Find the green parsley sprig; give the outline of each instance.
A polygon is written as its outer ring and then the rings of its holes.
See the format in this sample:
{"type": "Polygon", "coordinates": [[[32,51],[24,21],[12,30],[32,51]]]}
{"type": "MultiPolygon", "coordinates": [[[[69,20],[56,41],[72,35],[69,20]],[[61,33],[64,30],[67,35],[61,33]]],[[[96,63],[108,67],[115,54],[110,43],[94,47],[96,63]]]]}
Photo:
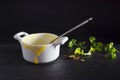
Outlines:
{"type": "Polygon", "coordinates": [[[89,39],[89,41],[90,45],[88,50],[86,53],[86,48],[88,48],[88,47],[84,45],[86,44],[84,40],[84,42],[80,42],[75,39],[70,40],[68,44],[69,49],[70,48],[74,48],[72,47],[76,48],[74,50],[74,55],[84,56],[88,55],[92,55],[90,54],[97,52],[102,52],[103,51],[107,53],[105,56],[105,58],[116,59],[117,57],[117,53],[119,53],[119,52],[115,47],[113,42],[111,42],[105,45],[101,42],[97,42],[95,37],[94,36],[90,36],[89,39]]]}
{"type": "Polygon", "coordinates": [[[110,58],[115,59],[117,56],[117,54],[115,54],[120,52],[114,47],[114,43],[112,42],[111,42],[109,43],[105,46],[105,50],[107,53],[105,56],[105,58],[110,58]]]}

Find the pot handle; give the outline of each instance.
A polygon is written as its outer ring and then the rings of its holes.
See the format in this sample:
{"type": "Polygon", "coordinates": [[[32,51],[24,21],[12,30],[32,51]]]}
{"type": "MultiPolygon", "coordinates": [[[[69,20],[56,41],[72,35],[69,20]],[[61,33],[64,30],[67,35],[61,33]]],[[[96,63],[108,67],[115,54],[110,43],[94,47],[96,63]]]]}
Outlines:
{"type": "Polygon", "coordinates": [[[27,33],[22,31],[23,32],[20,32],[14,35],[14,39],[15,39],[21,42],[22,38],[30,34],[27,33]]]}
{"type": "Polygon", "coordinates": [[[54,42],[53,43],[53,44],[56,48],[57,45],[63,45],[68,39],[68,37],[64,36],[66,37],[62,37],[58,39],[54,42]]]}

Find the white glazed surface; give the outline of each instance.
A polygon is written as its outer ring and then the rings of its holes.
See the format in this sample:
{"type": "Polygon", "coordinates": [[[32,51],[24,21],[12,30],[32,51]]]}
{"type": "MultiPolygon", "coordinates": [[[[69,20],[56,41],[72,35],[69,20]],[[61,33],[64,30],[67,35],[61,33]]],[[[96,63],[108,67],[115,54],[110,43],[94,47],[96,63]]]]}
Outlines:
{"type": "Polygon", "coordinates": [[[38,63],[46,63],[56,60],[59,56],[59,51],[60,53],[59,49],[60,51],[60,45],[59,45],[55,47],[51,45],[47,45],[46,50],[41,53],[40,56],[36,56],[35,53],[34,53],[31,51],[25,48],[23,47],[25,46],[22,46],[23,56],[24,59],[30,62],[34,63],[34,57],[37,57],[38,61],[38,63]]]}

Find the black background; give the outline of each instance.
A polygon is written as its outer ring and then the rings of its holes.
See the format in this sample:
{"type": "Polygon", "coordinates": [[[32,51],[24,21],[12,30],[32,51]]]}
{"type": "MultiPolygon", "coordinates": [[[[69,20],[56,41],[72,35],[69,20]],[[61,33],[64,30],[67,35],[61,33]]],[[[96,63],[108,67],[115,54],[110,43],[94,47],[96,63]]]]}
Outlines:
{"type": "MultiPolygon", "coordinates": [[[[107,42],[113,41],[119,43],[120,39],[119,37],[120,31],[120,6],[119,1],[115,0],[55,0],[57,1],[49,0],[43,0],[45,1],[39,0],[38,1],[32,0],[26,0],[22,1],[22,0],[17,1],[17,0],[13,1],[11,0],[7,1],[5,0],[1,0],[0,3],[0,57],[0,80],[80,80],[78,79],[85,80],[112,80],[116,79],[120,80],[119,78],[120,66],[120,54],[118,54],[118,58],[115,60],[104,59],[104,54],[94,54],[91,56],[87,58],[85,62],[81,62],[72,60],[68,60],[64,59],[63,55],[69,52],[68,48],[66,48],[62,47],[61,50],[60,57],[55,61],[48,64],[44,64],[34,65],[29,63],[23,59],[22,52],[19,45],[17,41],[13,39],[13,35],[21,31],[24,31],[29,33],[48,32],[54,33],[59,35],[83,21],[89,18],[89,17],[93,17],[93,21],[92,21],[80,28],[74,31],[67,35],[70,38],[76,38],[80,40],[86,40],[90,35],[94,36],[99,40],[107,42]],[[17,46],[16,44],[12,43],[17,43],[17,46]]],[[[116,47],[120,50],[120,46],[116,47]]]]}
{"type": "Polygon", "coordinates": [[[21,31],[24,31],[29,33],[48,32],[54,33],[58,35],[59,35],[71,28],[75,26],[81,22],[89,18],[89,17],[93,17],[93,21],[92,21],[80,28],[67,35],[69,38],[76,38],[82,40],[86,40],[90,35],[97,37],[98,40],[108,41],[112,41],[119,42],[120,40],[119,36],[120,32],[119,29],[120,31],[120,11],[119,6],[120,8],[119,1],[112,0],[94,0],[96,1],[90,0],[55,0],[57,1],[50,0],[46,0],[42,1],[42,0],[37,1],[33,0],[24,1],[18,0],[20,1],[15,0],[17,1],[8,0],[10,1],[1,0],[3,1],[0,1],[0,41],[1,44],[6,43],[15,43],[17,42],[13,39],[13,35],[21,31]]]}

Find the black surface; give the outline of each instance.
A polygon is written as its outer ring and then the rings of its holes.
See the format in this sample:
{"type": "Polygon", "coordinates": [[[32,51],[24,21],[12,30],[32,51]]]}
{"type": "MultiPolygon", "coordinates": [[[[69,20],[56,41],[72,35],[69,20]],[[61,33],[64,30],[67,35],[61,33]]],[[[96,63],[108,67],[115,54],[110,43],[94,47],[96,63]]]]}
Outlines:
{"type": "Polygon", "coordinates": [[[120,36],[120,8],[119,10],[120,5],[120,1],[118,0],[1,0],[0,3],[0,36],[2,37],[0,41],[0,44],[9,43],[15,43],[15,40],[13,39],[13,35],[21,31],[25,31],[29,33],[45,32],[49,32],[54,33],[58,35],[62,34],[62,33],[90,17],[93,17],[93,21],[90,22],[80,29],[77,30],[73,32],[66,36],[73,37],[80,39],[84,39],[91,35],[99,37],[100,39],[107,38],[107,40],[109,40],[120,41],[119,34],[120,36]]]}
{"type": "MultiPolygon", "coordinates": [[[[87,59],[86,62],[75,61],[73,60],[68,60],[64,59],[63,55],[68,52],[69,52],[68,48],[64,47],[66,46],[61,46],[61,53],[59,57],[56,61],[49,63],[45,64],[41,64],[35,65],[24,60],[22,56],[20,45],[14,44],[3,44],[5,45],[0,45],[0,80],[119,80],[120,78],[119,74],[120,72],[120,55],[116,60],[112,60],[104,59],[102,55],[100,54],[95,54],[87,59]]],[[[118,44],[117,48],[120,49],[120,47],[118,44]]]]}

